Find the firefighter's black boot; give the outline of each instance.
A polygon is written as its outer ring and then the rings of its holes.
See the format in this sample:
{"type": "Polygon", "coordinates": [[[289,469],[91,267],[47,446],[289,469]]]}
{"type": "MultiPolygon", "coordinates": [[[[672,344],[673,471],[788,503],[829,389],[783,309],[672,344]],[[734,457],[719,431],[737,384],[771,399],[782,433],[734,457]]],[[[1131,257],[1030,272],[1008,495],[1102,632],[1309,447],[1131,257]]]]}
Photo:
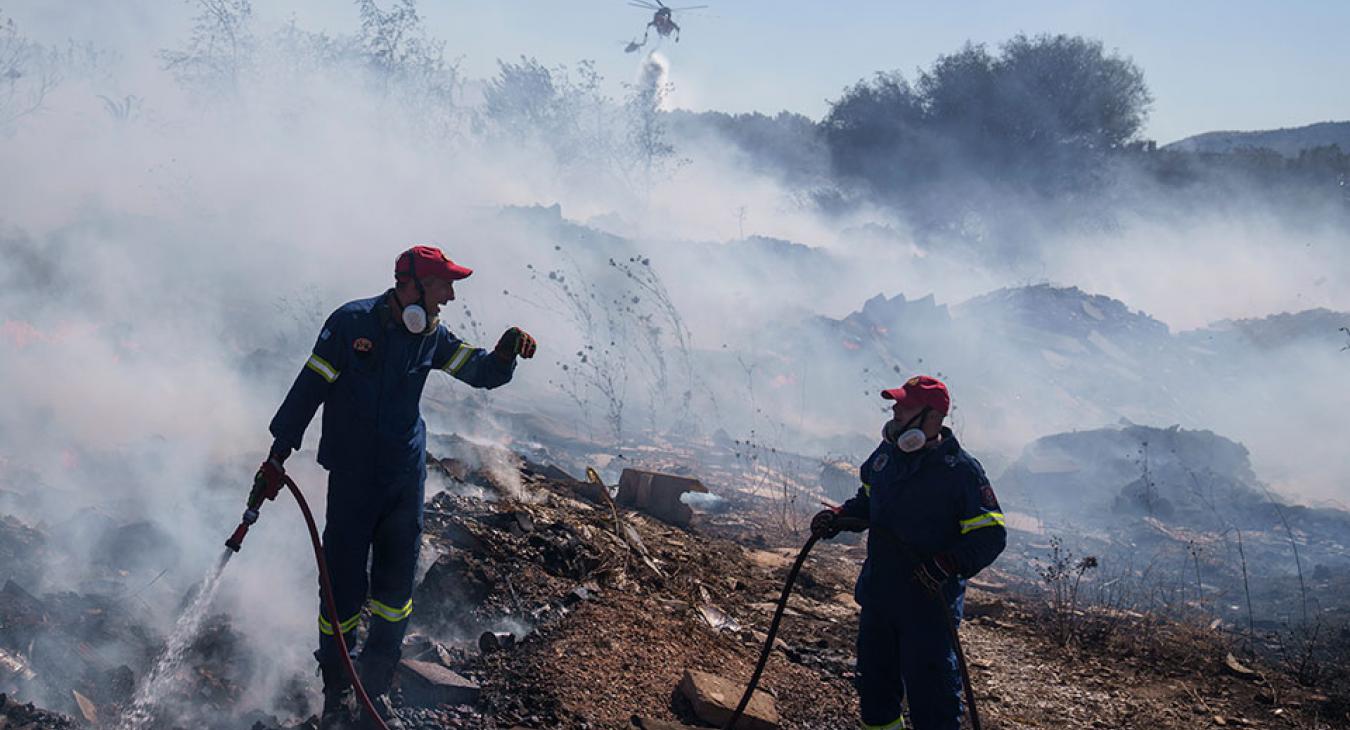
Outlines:
{"type": "MultiPolygon", "coordinates": [[[[389,693],[393,678],[398,662],[398,658],[371,658],[363,656],[358,662],[358,672],[361,682],[377,712],[389,730],[405,730],[405,726],[394,712],[389,693]]],[[[360,708],[362,715],[362,728],[374,730],[379,727],[368,716],[364,708],[360,708]]]]}
{"type": "Polygon", "coordinates": [[[344,667],[339,663],[320,663],[320,669],[323,681],[323,706],[319,721],[319,730],[346,730],[353,727],[353,702],[354,692],[344,667]]]}
{"type": "Polygon", "coordinates": [[[348,675],[339,657],[328,657],[322,649],[313,655],[318,662],[323,684],[323,696],[324,700],[319,721],[319,730],[346,730],[353,726],[353,702],[354,692],[348,675]]]}

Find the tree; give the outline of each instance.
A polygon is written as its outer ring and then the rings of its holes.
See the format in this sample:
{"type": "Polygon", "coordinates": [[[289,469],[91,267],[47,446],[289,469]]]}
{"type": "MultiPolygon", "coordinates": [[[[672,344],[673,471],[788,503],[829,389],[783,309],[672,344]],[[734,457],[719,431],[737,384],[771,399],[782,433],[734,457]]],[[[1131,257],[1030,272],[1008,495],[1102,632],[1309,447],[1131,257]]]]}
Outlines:
{"type": "Polygon", "coordinates": [[[1110,153],[1123,150],[1136,139],[1144,123],[1151,100],[1141,71],[1128,59],[1107,52],[1099,41],[1065,35],[1028,37],[1020,34],[1003,45],[995,56],[980,45],[968,44],[956,53],[941,56],[910,86],[899,72],[880,73],[849,88],[832,105],[822,125],[835,172],[865,183],[873,192],[889,196],[938,183],[977,178],[1051,193],[1076,189],[1084,183],[1083,175],[1110,153]]]}
{"type": "Polygon", "coordinates": [[[968,44],[956,53],[939,57],[930,69],[919,74],[917,85],[917,95],[924,124],[975,142],[996,138],[1001,124],[1000,115],[1010,110],[1002,108],[998,59],[991,56],[982,45],[968,44]]]}
{"type": "Polygon", "coordinates": [[[193,20],[193,29],[186,48],[177,51],[165,50],[160,53],[166,69],[175,74],[180,82],[208,92],[233,94],[238,92],[240,77],[250,66],[255,43],[251,30],[252,9],[250,0],[197,0],[198,13],[193,20]]]}
{"type": "Polygon", "coordinates": [[[924,133],[925,117],[923,102],[899,72],[878,72],[871,81],[863,80],[846,90],[840,99],[832,103],[830,111],[821,124],[835,173],[871,182],[879,189],[895,188],[893,177],[898,169],[913,158],[915,144],[924,133]]]}
{"type": "Polygon", "coordinates": [[[554,82],[553,73],[535,59],[522,56],[518,64],[498,60],[498,75],[486,83],[483,91],[485,116],[504,131],[520,136],[536,132],[548,133],[556,126],[561,104],[559,91],[554,82]]]}
{"type": "Polygon", "coordinates": [[[601,92],[602,78],[590,61],[580,61],[572,71],[565,66],[546,67],[534,58],[522,56],[518,62],[498,61],[498,74],[485,84],[480,130],[504,139],[513,145],[532,144],[551,154],[562,173],[583,176],[591,184],[599,177],[609,178],[637,191],[649,192],[653,178],[665,172],[676,152],[667,139],[664,100],[670,91],[661,62],[648,57],[638,83],[625,86],[628,92],[620,104],[607,97],[601,92]]]}
{"type": "Polygon", "coordinates": [[[616,111],[612,101],[601,92],[602,79],[591,61],[580,61],[573,71],[562,65],[549,69],[533,58],[522,56],[518,63],[498,62],[498,74],[485,85],[482,118],[488,133],[503,136],[516,146],[526,141],[542,144],[560,165],[593,174],[610,164],[620,143],[615,121],[616,111]]]}
{"type": "Polygon", "coordinates": [[[6,130],[20,119],[41,109],[46,96],[61,82],[62,77],[56,53],[20,34],[14,21],[0,16],[0,131],[6,130]]]}
{"type": "Polygon", "coordinates": [[[1004,45],[996,70],[1002,111],[1009,113],[1003,132],[1011,143],[1036,148],[1063,144],[1080,150],[1117,150],[1134,140],[1142,129],[1152,100],[1140,70],[1131,61],[1106,53],[1100,41],[1063,35],[1029,38],[1020,34],[1004,45]]]}
{"type": "Polygon", "coordinates": [[[362,23],[358,37],[360,46],[376,78],[386,85],[396,81],[415,82],[425,90],[453,90],[437,82],[453,82],[456,70],[454,66],[447,65],[444,58],[444,42],[430,37],[416,8],[416,0],[397,0],[389,11],[381,10],[374,0],[355,0],[362,23]]]}

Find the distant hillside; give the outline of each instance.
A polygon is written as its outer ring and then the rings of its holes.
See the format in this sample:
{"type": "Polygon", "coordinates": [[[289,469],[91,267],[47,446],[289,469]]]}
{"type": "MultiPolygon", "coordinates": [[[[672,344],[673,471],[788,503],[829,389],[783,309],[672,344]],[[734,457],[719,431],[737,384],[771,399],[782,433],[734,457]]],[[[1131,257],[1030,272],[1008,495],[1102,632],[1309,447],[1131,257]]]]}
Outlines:
{"type": "Polygon", "coordinates": [[[1272,130],[1242,132],[1238,131],[1220,131],[1204,133],[1183,139],[1168,145],[1164,149],[1193,152],[1214,153],[1228,153],[1245,148],[1260,148],[1272,150],[1286,157],[1297,157],[1301,151],[1322,146],[1339,145],[1342,151],[1350,151],[1350,122],[1322,122],[1301,127],[1272,130]]]}

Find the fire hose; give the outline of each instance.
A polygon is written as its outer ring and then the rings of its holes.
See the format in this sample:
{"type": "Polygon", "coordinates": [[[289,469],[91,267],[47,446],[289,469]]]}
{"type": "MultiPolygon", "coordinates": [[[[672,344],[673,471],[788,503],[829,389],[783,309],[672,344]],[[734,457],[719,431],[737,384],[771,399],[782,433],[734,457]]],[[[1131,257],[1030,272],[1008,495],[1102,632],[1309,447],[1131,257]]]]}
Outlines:
{"type": "MultiPolygon", "coordinates": [[[[788,573],[757,663],[747,687],[730,719],[723,726],[723,730],[734,730],[753,696],[772,651],[773,645],[794,584],[806,557],[821,536],[813,532],[798,554],[788,573]]],[[[955,621],[940,594],[932,593],[934,604],[943,616],[956,654],[973,730],[982,730],[975,702],[968,669],[955,621]]],[[[858,531],[867,527],[866,521],[841,517],[836,519],[836,525],[845,531],[858,531]]],[[[913,549],[896,539],[903,553],[917,563],[917,556],[913,549]]],[[[895,537],[883,528],[872,528],[895,537]]]]}
{"type": "MultiPolygon", "coordinates": [[[[291,492],[300,508],[308,528],[317,565],[324,608],[333,627],[341,626],[336,606],[320,537],[310,509],[297,484],[276,465],[280,480],[291,492]]],[[[264,499],[275,499],[279,489],[273,490],[267,488],[262,479],[256,479],[248,500],[248,506],[238,526],[226,542],[226,547],[235,552],[239,551],[250,526],[257,520],[264,499]]],[[[377,712],[364,687],[353,664],[342,630],[338,628],[334,632],[343,666],[363,707],[379,730],[388,730],[387,725],[377,712]]]]}

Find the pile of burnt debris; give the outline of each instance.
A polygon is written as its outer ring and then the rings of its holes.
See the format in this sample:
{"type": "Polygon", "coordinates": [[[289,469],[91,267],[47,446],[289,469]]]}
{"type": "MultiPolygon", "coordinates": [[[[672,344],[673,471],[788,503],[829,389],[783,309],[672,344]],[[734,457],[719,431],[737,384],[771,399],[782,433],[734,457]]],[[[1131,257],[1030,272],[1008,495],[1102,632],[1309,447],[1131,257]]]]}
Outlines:
{"type": "MultiPolygon", "coordinates": [[[[797,536],[783,536],[783,548],[767,549],[780,543],[735,515],[695,514],[681,495],[708,492],[695,478],[626,469],[615,486],[575,479],[560,470],[506,454],[513,468],[502,470],[503,454],[479,454],[463,459],[429,458],[430,484],[443,489],[427,500],[422,575],[414,595],[415,613],[393,695],[401,720],[412,728],[674,727],[718,725],[727,719],[752,668],[792,553],[797,536]]],[[[857,564],[838,556],[812,561],[787,612],[805,622],[785,632],[763,684],[740,728],[829,727],[855,714],[851,689],[853,610],[847,591],[857,564]]],[[[314,726],[313,717],[255,728],[314,726]]]]}
{"type": "Polygon", "coordinates": [[[35,697],[52,703],[54,693],[64,690],[69,702],[48,705],[56,709],[78,712],[84,707],[96,718],[95,706],[129,699],[133,683],[129,666],[106,661],[106,652],[92,648],[121,636],[124,644],[139,644],[142,650],[149,651],[151,642],[115,602],[94,596],[84,596],[71,593],[35,596],[11,578],[0,589],[0,679],[6,692],[22,697],[35,697]]]}
{"type": "MultiPolygon", "coordinates": [[[[427,502],[425,541],[432,559],[414,597],[417,610],[400,677],[405,720],[416,726],[506,727],[611,726],[654,704],[634,696],[630,707],[617,707],[615,687],[642,684],[630,675],[656,669],[636,662],[637,643],[660,644],[690,643],[696,638],[725,645],[719,653],[733,653],[730,665],[749,675],[749,661],[767,623],[776,588],[768,573],[787,566],[782,553],[769,553],[766,570],[757,573],[745,547],[689,529],[696,516],[681,495],[708,492],[696,479],[633,469],[624,470],[616,488],[572,478],[556,468],[519,462],[520,483],[508,490],[498,469],[472,469],[459,460],[432,460],[431,468],[450,481],[450,487],[427,502]],[[592,675],[596,685],[586,697],[559,686],[554,681],[591,674],[612,661],[617,676],[592,675]],[[460,485],[492,486],[491,494],[516,493],[518,499],[466,497],[460,485]],[[586,635],[589,645],[568,656],[563,649],[572,633],[586,635]],[[644,623],[649,641],[635,642],[628,626],[644,623]]],[[[667,722],[725,719],[709,696],[734,705],[739,693],[707,689],[731,681],[675,663],[660,668],[672,677],[652,688],[667,722]]],[[[779,643],[804,666],[827,666],[842,679],[835,688],[836,707],[847,714],[850,652],[827,649],[822,641],[795,649],[779,643]]],[[[851,614],[832,594],[821,610],[837,622],[851,614]]],[[[766,695],[753,704],[754,717],[777,718],[772,701],[766,695]]],[[[709,669],[728,670],[709,656],[709,669]]]]}
{"type": "MultiPolygon", "coordinates": [[[[162,650],[164,641],[135,610],[136,596],[66,591],[35,595],[11,578],[0,589],[0,689],[8,697],[36,703],[50,711],[35,711],[31,704],[3,703],[1,727],[70,727],[74,721],[81,725],[114,727],[134,696],[136,683],[162,650]]],[[[190,676],[181,690],[173,695],[174,704],[187,704],[185,718],[168,713],[161,723],[189,722],[207,711],[227,718],[238,704],[251,664],[240,648],[240,637],[223,617],[209,617],[186,651],[190,676]]]]}
{"type": "Polygon", "coordinates": [[[0,727],[22,730],[32,729],[59,730],[68,730],[78,726],[71,718],[52,712],[38,708],[33,703],[21,703],[11,700],[6,694],[0,694],[0,727]]]}
{"type": "MultiPolygon", "coordinates": [[[[1289,503],[1257,478],[1245,446],[1212,432],[1121,423],[1115,426],[1048,436],[1035,440],[995,481],[1011,521],[1039,535],[1011,546],[1001,565],[1022,566],[1024,574],[1035,579],[1034,566],[1050,557],[1052,536],[1077,553],[1098,556],[1117,592],[1127,587],[1138,593],[1170,593],[1166,601],[1139,600],[1138,610],[1217,619],[1236,629],[1288,630],[1301,622],[1336,628],[1350,621],[1350,512],[1336,507],[1289,503]],[[1146,577],[1149,566],[1185,566],[1185,570],[1156,568],[1146,577]]],[[[1090,575],[1084,585],[1095,592],[1097,585],[1090,575]]]]}

